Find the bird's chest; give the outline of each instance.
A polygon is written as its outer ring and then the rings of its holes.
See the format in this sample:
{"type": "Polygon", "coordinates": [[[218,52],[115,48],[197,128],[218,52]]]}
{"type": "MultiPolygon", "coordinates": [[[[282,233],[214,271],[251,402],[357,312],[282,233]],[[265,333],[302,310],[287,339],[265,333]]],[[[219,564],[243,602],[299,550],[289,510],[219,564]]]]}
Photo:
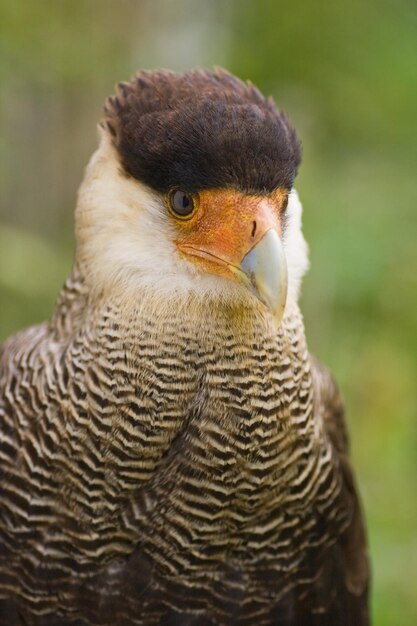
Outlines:
{"type": "MultiPolygon", "coordinates": [[[[296,517],[307,515],[317,498],[319,481],[325,483],[331,464],[328,447],[319,434],[313,410],[313,393],[309,362],[300,319],[295,317],[287,320],[279,332],[261,325],[244,336],[236,334],[229,323],[219,323],[212,332],[191,333],[188,324],[156,327],[151,324],[138,330],[133,323],[117,328],[123,341],[96,347],[93,359],[90,354],[76,362],[85,391],[74,428],[80,429],[80,411],[85,417],[79,439],[83,441],[83,464],[93,469],[80,475],[78,469],[78,448],[72,448],[71,462],[64,465],[66,488],[62,506],[102,529],[115,522],[130,541],[146,537],[150,544],[174,548],[181,536],[179,550],[194,553],[211,549],[220,557],[232,547],[256,545],[284,533],[296,517]],[[98,500],[95,494],[95,483],[106,486],[98,500]]],[[[76,376],[69,380],[70,390],[79,383],[76,376]]],[[[67,415],[69,429],[72,418],[67,415]]]]}
{"type": "Polygon", "coordinates": [[[310,379],[306,364],[301,362],[298,355],[287,354],[279,359],[277,345],[247,351],[238,359],[223,358],[217,360],[215,364],[207,367],[206,376],[205,402],[194,420],[195,441],[191,442],[189,454],[197,459],[199,452],[204,457],[207,468],[229,494],[229,507],[238,509],[247,520],[256,520],[269,505],[272,497],[282,500],[286,491],[304,464],[297,452],[313,434],[312,396],[310,379]]]}
{"type": "MultiPolygon", "coordinates": [[[[194,370],[194,384],[187,398],[182,416],[178,415],[174,435],[149,480],[132,495],[131,505],[124,510],[124,521],[129,528],[137,527],[144,553],[152,560],[167,590],[173,583],[195,588],[196,593],[204,595],[206,586],[216,580],[225,590],[235,575],[242,578],[242,588],[250,588],[265,596],[265,603],[277,593],[268,583],[293,568],[329,536],[323,533],[322,522],[338,497],[339,485],[328,444],[319,435],[313,411],[313,391],[307,354],[299,342],[272,338],[261,345],[244,347],[226,343],[224,350],[200,350],[194,370]]],[[[167,408],[173,406],[170,400],[165,408],[161,405],[161,419],[169,422],[167,408]]]]}
{"type": "MultiPolygon", "coordinates": [[[[308,510],[316,492],[308,490],[321,466],[328,464],[328,450],[317,443],[313,412],[312,386],[306,349],[294,332],[284,336],[271,335],[262,341],[240,343],[230,337],[206,347],[196,344],[168,369],[167,355],[152,359],[152,381],[142,379],[141,394],[137,394],[135,414],[143,416],[137,427],[140,438],[134,454],[142,453],[137,477],[144,483],[135,491],[136,507],[126,508],[135,512],[137,522],[155,545],[154,537],[160,533],[171,547],[180,536],[182,548],[194,553],[209,549],[219,557],[233,546],[256,546],[272,536],[277,538],[282,530],[292,523],[290,518],[308,510]]],[[[146,366],[141,372],[151,371],[146,366]]]]}

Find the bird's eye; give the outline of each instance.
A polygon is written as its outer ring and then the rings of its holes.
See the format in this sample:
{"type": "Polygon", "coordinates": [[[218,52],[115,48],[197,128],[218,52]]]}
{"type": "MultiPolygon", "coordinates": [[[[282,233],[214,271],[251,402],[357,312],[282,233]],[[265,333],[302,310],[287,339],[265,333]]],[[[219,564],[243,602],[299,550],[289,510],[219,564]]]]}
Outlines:
{"type": "Polygon", "coordinates": [[[170,207],[175,216],[181,219],[189,219],[194,213],[197,208],[198,204],[198,196],[195,194],[189,193],[179,190],[173,190],[170,194],[168,199],[170,207]]]}

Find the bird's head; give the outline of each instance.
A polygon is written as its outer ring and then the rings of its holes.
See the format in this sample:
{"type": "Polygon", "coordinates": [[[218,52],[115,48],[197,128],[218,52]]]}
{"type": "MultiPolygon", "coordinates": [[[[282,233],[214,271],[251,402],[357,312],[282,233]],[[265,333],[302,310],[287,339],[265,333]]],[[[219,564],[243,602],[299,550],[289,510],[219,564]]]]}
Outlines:
{"type": "Polygon", "coordinates": [[[300,158],[299,142],[286,117],[254,87],[221,70],[211,71],[192,71],[182,74],[166,71],[141,72],[129,83],[120,83],[115,97],[108,100],[101,126],[101,144],[91,160],[79,194],[76,216],[77,255],[92,288],[103,290],[117,286],[128,291],[145,288],[155,294],[191,293],[203,298],[214,297],[225,301],[240,300],[269,308],[279,323],[288,298],[297,300],[300,280],[307,266],[307,250],[301,231],[301,208],[293,184],[300,158]]]}

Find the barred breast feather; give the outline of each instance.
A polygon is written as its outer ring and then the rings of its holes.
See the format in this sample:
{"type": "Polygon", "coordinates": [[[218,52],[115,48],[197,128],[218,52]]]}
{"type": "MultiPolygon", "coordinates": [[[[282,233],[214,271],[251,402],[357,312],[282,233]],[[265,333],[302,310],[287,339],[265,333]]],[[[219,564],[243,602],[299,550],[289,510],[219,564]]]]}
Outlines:
{"type": "Polygon", "coordinates": [[[146,296],[128,305],[107,294],[92,303],[81,276],[76,273],[65,285],[52,321],[20,333],[4,344],[0,356],[0,625],[41,625],[238,625],[339,624],[360,626],[368,623],[366,610],[367,560],[361,515],[349,465],[342,404],[330,375],[307,352],[301,315],[294,304],[277,331],[264,316],[223,304],[215,307],[195,297],[186,302],[173,300],[164,314],[147,305],[146,296]]]}

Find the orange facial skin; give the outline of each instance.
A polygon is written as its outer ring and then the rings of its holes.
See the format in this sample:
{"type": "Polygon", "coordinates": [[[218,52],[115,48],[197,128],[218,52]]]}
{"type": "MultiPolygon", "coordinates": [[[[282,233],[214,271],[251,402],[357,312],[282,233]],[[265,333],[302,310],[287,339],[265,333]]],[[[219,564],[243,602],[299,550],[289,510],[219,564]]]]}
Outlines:
{"type": "Polygon", "coordinates": [[[199,192],[199,204],[195,214],[188,220],[177,220],[182,232],[175,242],[179,250],[208,271],[225,277],[235,279],[236,275],[231,268],[238,268],[243,258],[262,238],[269,229],[274,228],[281,237],[280,213],[286,204],[287,193],[286,189],[278,189],[272,194],[260,196],[250,195],[231,189],[212,189],[199,192]]]}

